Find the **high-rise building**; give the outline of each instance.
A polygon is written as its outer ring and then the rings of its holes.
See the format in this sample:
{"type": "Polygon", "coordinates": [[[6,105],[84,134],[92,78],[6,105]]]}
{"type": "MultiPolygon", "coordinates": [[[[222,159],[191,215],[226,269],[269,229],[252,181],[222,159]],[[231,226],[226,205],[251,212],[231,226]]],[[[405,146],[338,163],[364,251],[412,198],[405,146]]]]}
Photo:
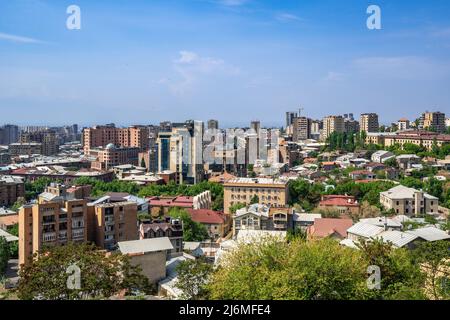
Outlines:
{"type": "Polygon", "coordinates": [[[89,153],[91,157],[95,157],[97,159],[91,163],[91,168],[98,170],[109,170],[116,166],[120,165],[129,164],[137,166],[140,164],[138,162],[140,149],[136,147],[116,147],[114,144],[110,143],[105,148],[99,147],[90,148],[89,153]]]}
{"type": "Polygon", "coordinates": [[[158,146],[158,172],[169,170],[176,173],[176,179],[178,183],[184,183],[193,184],[199,182],[203,179],[203,162],[202,158],[203,154],[203,122],[190,120],[184,123],[172,124],[172,132],[160,132],[157,142],[158,146]]]}
{"type": "Polygon", "coordinates": [[[32,256],[46,246],[63,245],[69,242],[82,243],[87,241],[87,211],[86,200],[68,200],[66,201],[43,202],[32,205],[24,205],[19,212],[19,265],[27,264],[32,256]]]}
{"type": "Polygon", "coordinates": [[[119,147],[132,147],[139,148],[140,151],[146,151],[149,147],[149,131],[148,127],[142,126],[133,126],[126,128],[116,128],[113,123],[112,125],[98,126],[90,128],[85,128],[83,131],[83,140],[84,152],[88,155],[91,148],[100,147],[105,147],[111,143],[119,147]]]}
{"type": "Polygon", "coordinates": [[[118,202],[102,203],[98,204],[94,203],[90,203],[87,205],[88,227],[88,235],[89,239],[93,240],[98,247],[110,250],[114,250],[118,242],[122,241],[139,240],[139,235],[137,221],[137,213],[138,211],[136,202],[127,201],[123,202],[118,202]]]}
{"type": "Polygon", "coordinates": [[[212,120],[208,120],[207,127],[210,131],[212,129],[214,130],[218,130],[219,128],[219,124],[218,120],[210,119],[212,120]]]}
{"type": "Polygon", "coordinates": [[[24,144],[29,143],[42,143],[42,154],[48,156],[58,154],[59,148],[55,131],[51,130],[44,130],[42,131],[26,132],[22,132],[20,136],[20,143],[24,144]]]}
{"type": "Polygon", "coordinates": [[[294,118],[296,118],[298,117],[298,113],[296,112],[286,112],[286,128],[287,128],[292,125],[293,125],[294,118]]]}
{"type": "Polygon", "coordinates": [[[259,132],[261,128],[261,126],[260,121],[254,120],[256,121],[252,121],[250,127],[252,129],[257,133],[259,133],[259,132]]]}
{"type": "Polygon", "coordinates": [[[0,145],[7,145],[18,142],[19,140],[19,130],[18,126],[14,125],[10,125],[8,124],[1,127],[0,128],[0,145]]]}
{"type": "Polygon", "coordinates": [[[293,119],[293,140],[294,142],[298,142],[302,140],[306,140],[310,138],[311,136],[311,119],[306,117],[297,117],[293,119]]]}
{"type": "Polygon", "coordinates": [[[353,113],[349,113],[351,114],[344,114],[344,122],[345,132],[348,133],[355,133],[360,131],[360,126],[359,122],[354,119],[353,113]]]}
{"type": "Polygon", "coordinates": [[[405,118],[401,118],[397,123],[397,127],[398,131],[404,131],[409,129],[410,127],[410,122],[409,120],[405,118]]]}
{"type": "Polygon", "coordinates": [[[342,133],[345,132],[345,127],[344,118],[341,116],[328,116],[323,119],[323,126],[322,135],[321,139],[324,141],[334,132],[342,133]]]}
{"type": "Polygon", "coordinates": [[[365,114],[361,114],[360,123],[360,129],[361,131],[370,132],[378,132],[379,130],[379,126],[378,115],[375,113],[367,113],[365,114]]]}
{"type": "Polygon", "coordinates": [[[430,129],[439,133],[441,133],[445,132],[446,128],[445,121],[445,113],[439,112],[430,112],[426,111],[428,112],[423,113],[419,121],[419,128],[424,129],[430,129]]]}

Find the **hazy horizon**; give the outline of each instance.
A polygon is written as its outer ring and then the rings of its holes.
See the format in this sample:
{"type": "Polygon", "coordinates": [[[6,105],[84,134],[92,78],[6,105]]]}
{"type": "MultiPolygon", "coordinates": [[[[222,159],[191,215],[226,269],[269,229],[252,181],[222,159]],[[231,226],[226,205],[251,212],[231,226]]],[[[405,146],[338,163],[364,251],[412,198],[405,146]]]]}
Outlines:
{"type": "Polygon", "coordinates": [[[155,124],[167,120],[173,121],[218,119],[221,127],[246,126],[254,119],[260,120],[263,126],[283,126],[285,113],[303,107],[303,115],[315,119],[334,114],[354,113],[357,120],[360,113],[377,112],[382,124],[389,124],[403,117],[415,120],[424,110],[450,112],[450,21],[450,2],[446,0],[381,1],[371,2],[360,0],[345,2],[336,0],[312,1],[217,0],[165,1],[72,1],[17,0],[0,2],[0,122],[24,125],[66,125],[77,123],[81,126],[110,123],[119,125],[140,124],[155,124]],[[382,30],[369,30],[366,25],[367,8],[371,3],[381,7],[382,30]],[[81,7],[81,30],[66,29],[67,7],[73,3],[81,7]]]}

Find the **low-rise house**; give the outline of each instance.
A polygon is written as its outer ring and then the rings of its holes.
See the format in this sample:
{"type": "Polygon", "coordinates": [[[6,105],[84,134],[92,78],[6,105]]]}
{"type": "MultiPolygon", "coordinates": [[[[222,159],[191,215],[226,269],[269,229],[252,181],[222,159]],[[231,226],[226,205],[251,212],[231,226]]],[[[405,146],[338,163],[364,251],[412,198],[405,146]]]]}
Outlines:
{"type": "Polygon", "coordinates": [[[373,238],[381,233],[385,231],[385,228],[374,225],[361,222],[359,222],[351,226],[347,231],[347,238],[351,240],[356,243],[362,239],[364,240],[368,240],[373,238]]]}
{"type": "Polygon", "coordinates": [[[434,213],[438,212],[438,198],[437,198],[422,191],[406,187],[402,185],[395,186],[387,191],[380,193],[380,204],[387,210],[393,210],[397,214],[410,216],[428,213],[434,213]]]}
{"type": "Polygon", "coordinates": [[[172,258],[166,262],[166,278],[162,279],[158,284],[158,295],[166,297],[170,299],[175,299],[175,300],[183,298],[183,291],[177,287],[178,277],[178,273],[177,268],[180,263],[190,260],[195,260],[194,256],[184,253],[182,255],[178,256],[172,258]]]}
{"type": "Polygon", "coordinates": [[[340,240],[347,238],[347,230],[353,225],[353,221],[350,219],[342,219],[324,218],[319,219],[315,219],[314,224],[307,228],[307,238],[311,240],[325,238],[329,237],[340,240]]]}
{"type": "Polygon", "coordinates": [[[405,231],[408,233],[426,241],[431,242],[445,240],[449,241],[450,239],[450,235],[446,232],[435,227],[423,227],[425,228],[420,228],[413,230],[405,231]]]}
{"type": "Polygon", "coordinates": [[[305,230],[310,226],[314,224],[315,219],[321,219],[322,215],[321,214],[307,213],[294,213],[293,216],[293,228],[294,230],[298,229],[302,229],[305,230]]]}
{"type": "Polygon", "coordinates": [[[144,239],[161,238],[168,237],[172,244],[173,248],[170,253],[171,256],[176,256],[182,254],[183,250],[183,231],[181,222],[178,220],[171,219],[170,222],[165,222],[141,223],[139,229],[139,239],[144,239]]]}
{"type": "Polygon", "coordinates": [[[349,174],[350,178],[351,178],[354,180],[372,180],[376,179],[376,174],[370,171],[366,170],[357,170],[350,173],[349,174]]]}
{"type": "Polygon", "coordinates": [[[265,205],[259,204],[254,204],[247,207],[237,210],[233,217],[233,236],[236,236],[240,230],[271,230],[271,224],[269,220],[269,207],[265,205]]]}
{"type": "Polygon", "coordinates": [[[379,150],[372,154],[371,159],[374,162],[379,163],[383,163],[388,160],[396,156],[392,153],[393,152],[383,150],[379,150]]]}
{"type": "Polygon", "coordinates": [[[414,165],[420,164],[421,158],[413,154],[405,154],[396,157],[397,165],[398,163],[399,168],[404,170],[413,168],[413,164],[414,165]]]}
{"type": "Polygon", "coordinates": [[[386,243],[391,243],[394,248],[400,248],[405,247],[409,249],[412,249],[416,247],[417,243],[418,237],[414,235],[409,233],[396,230],[392,230],[390,231],[384,231],[376,236],[375,239],[377,239],[381,240],[386,243]]]}
{"type": "Polygon", "coordinates": [[[339,195],[324,195],[318,206],[319,210],[337,212],[341,215],[355,215],[359,214],[360,210],[360,205],[357,200],[353,196],[339,195]]]}
{"type": "Polygon", "coordinates": [[[17,212],[0,207],[0,229],[6,230],[15,225],[16,224],[18,224],[19,220],[18,212],[17,212]]]}
{"type": "Polygon", "coordinates": [[[321,165],[321,169],[324,171],[331,171],[339,167],[339,165],[335,162],[322,162],[321,165]]]}
{"type": "Polygon", "coordinates": [[[190,209],[190,208],[186,210],[190,215],[192,220],[201,224],[205,226],[208,231],[209,237],[213,240],[217,240],[224,237],[229,233],[231,226],[231,215],[227,215],[222,212],[206,209],[190,209]]]}
{"type": "Polygon", "coordinates": [[[371,172],[376,173],[377,171],[381,171],[386,169],[386,167],[385,165],[381,163],[371,162],[372,163],[369,163],[365,166],[366,170],[367,170],[371,172]]]}
{"type": "Polygon", "coordinates": [[[194,197],[190,196],[158,196],[146,198],[149,204],[149,208],[150,212],[153,217],[158,217],[167,216],[170,209],[174,208],[189,209],[211,209],[212,204],[211,195],[211,191],[205,191],[194,197]]]}
{"type": "Polygon", "coordinates": [[[0,238],[4,237],[5,238],[7,242],[14,242],[19,240],[19,238],[18,237],[13,235],[2,229],[0,229],[0,238]]]}
{"type": "Polygon", "coordinates": [[[119,242],[118,245],[119,249],[122,254],[129,255],[131,264],[139,266],[142,268],[142,273],[149,279],[150,283],[156,283],[162,279],[166,278],[166,263],[168,256],[168,252],[174,249],[168,237],[156,238],[119,242]]]}
{"type": "Polygon", "coordinates": [[[385,217],[377,217],[373,218],[368,218],[360,219],[360,221],[359,222],[367,224],[376,225],[374,226],[382,227],[386,230],[401,230],[403,226],[402,225],[398,220],[393,219],[385,217]]]}

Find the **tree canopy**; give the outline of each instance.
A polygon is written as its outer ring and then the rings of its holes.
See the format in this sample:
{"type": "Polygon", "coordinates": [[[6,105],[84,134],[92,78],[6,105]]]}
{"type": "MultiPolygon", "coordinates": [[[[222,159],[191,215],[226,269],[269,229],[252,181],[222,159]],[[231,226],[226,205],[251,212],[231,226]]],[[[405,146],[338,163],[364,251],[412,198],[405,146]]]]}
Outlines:
{"type": "Polygon", "coordinates": [[[65,246],[57,246],[44,249],[19,271],[20,280],[17,290],[19,299],[30,300],[40,299],[50,300],[104,299],[123,292],[128,294],[136,290],[147,294],[152,289],[146,277],[141,274],[140,267],[131,264],[128,256],[117,253],[108,254],[99,250],[92,245],[70,243],[65,246]],[[68,286],[68,280],[71,275],[69,271],[73,266],[80,269],[80,287],[74,286],[68,286]]]}

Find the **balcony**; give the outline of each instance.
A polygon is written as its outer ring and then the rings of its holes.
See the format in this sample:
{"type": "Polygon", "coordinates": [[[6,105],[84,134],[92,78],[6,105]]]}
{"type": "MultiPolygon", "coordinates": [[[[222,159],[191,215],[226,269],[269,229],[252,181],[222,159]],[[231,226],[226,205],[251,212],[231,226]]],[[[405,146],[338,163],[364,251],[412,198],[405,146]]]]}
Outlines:
{"type": "Polygon", "coordinates": [[[84,229],[79,229],[81,230],[73,230],[72,233],[72,239],[76,240],[79,239],[84,238],[84,229]]]}
{"type": "Polygon", "coordinates": [[[58,235],[59,240],[67,240],[67,231],[59,231],[59,237],[58,235]]]}
{"type": "Polygon", "coordinates": [[[48,233],[43,233],[42,238],[44,243],[45,242],[52,242],[56,240],[56,232],[46,232],[48,233]]]}

